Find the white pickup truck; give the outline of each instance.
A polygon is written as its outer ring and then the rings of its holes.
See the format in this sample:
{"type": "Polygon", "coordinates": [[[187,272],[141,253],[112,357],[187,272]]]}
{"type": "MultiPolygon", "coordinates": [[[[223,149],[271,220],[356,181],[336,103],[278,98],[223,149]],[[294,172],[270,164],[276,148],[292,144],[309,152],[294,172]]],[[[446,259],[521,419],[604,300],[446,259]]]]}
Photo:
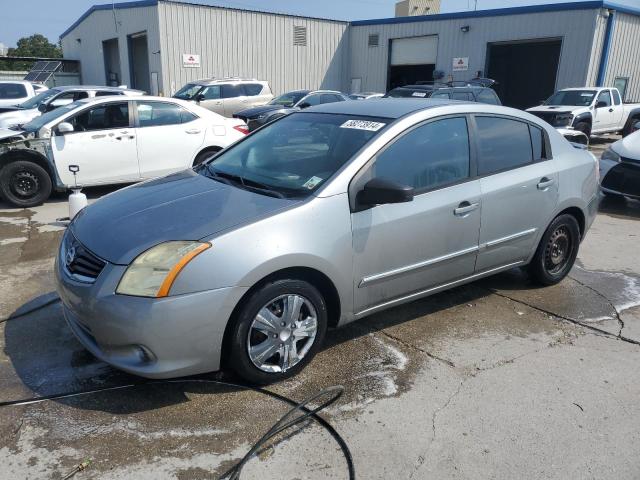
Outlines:
{"type": "Polygon", "coordinates": [[[640,103],[623,103],[620,93],[616,88],[586,87],[582,88],[571,88],[560,90],[555,93],[541,105],[527,109],[528,112],[546,121],[559,130],[578,130],[589,137],[593,134],[616,133],[620,132],[625,136],[633,132],[634,126],[640,119],[640,103]]]}

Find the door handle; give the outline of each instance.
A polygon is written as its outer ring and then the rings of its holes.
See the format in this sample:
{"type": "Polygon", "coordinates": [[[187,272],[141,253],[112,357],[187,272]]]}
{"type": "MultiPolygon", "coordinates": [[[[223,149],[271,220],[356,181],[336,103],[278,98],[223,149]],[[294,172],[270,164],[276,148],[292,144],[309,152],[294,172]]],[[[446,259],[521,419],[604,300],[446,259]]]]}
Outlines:
{"type": "Polygon", "coordinates": [[[609,112],[614,112],[614,110],[615,109],[611,108],[610,107],[609,112]]]}
{"type": "Polygon", "coordinates": [[[106,134],[95,134],[97,135],[93,135],[92,134],[91,139],[98,139],[105,138],[106,136],[106,134]]]}
{"type": "Polygon", "coordinates": [[[198,134],[202,131],[199,129],[188,129],[190,130],[185,130],[185,133],[190,134],[198,134]]]}
{"type": "Polygon", "coordinates": [[[546,177],[543,177],[539,182],[536,187],[540,190],[545,190],[549,188],[554,182],[554,180],[546,177]]]}
{"type": "Polygon", "coordinates": [[[462,216],[462,217],[467,215],[478,208],[479,207],[479,203],[471,203],[467,201],[465,201],[460,203],[458,207],[454,210],[454,215],[458,216],[462,216]]]}
{"type": "Polygon", "coordinates": [[[129,139],[133,139],[136,137],[133,135],[123,135],[119,136],[116,136],[115,139],[118,140],[129,139]]]}

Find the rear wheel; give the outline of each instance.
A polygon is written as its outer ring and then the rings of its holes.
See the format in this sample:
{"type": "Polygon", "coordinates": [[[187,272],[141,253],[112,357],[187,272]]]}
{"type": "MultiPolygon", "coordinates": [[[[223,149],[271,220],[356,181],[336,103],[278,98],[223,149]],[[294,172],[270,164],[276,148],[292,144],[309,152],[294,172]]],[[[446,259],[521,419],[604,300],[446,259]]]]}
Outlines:
{"type": "Polygon", "coordinates": [[[577,255],[580,242],[580,230],[577,220],[572,215],[564,214],[559,216],[549,225],[542,238],[529,268],[529,272],[533,279],[543,285],[555,285],[565,278],[573,266],[577,255]]]}
{"type": "Polygon", "coordinates": [[[315,355],[323,342],[327,326],[327,311],[325,302],[322,296],[314,286],[302,280],[284,279],[267,283],[254,292],[242,308],[234,324],[229,346],[229,365],[242,377],[252,383],[265,384],[281,380],[297,374],[308,364],[315,355]]]}
{"type": "Polygon", "coordinates": [[[586,136],[590,138],[591,134],[591,125],[587,122],[579,122],[575,125],[574,129],[579,131],[585,134],[586,136]]]}
{"type": "Polygon", "coordinates": [[[0,172],[0,193],[11,205],[24,208],[34,207],[41,204],[50,196],[52,189],[52,182],[46,170],[34,162],[21,160],[12,162],[4,166],[0,172]]]}

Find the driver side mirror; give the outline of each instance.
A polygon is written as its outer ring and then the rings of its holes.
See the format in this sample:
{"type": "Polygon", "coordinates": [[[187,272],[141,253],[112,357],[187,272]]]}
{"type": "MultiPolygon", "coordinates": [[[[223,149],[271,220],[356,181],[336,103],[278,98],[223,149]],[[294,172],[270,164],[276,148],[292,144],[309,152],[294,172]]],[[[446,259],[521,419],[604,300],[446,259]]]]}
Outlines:
{"type": "Polygon", "coordinates": [[[311,104],[307,102],[302,102],[304,103],[301,103],[297,106],[301,109],[305,109],[311,106],[311,104]]]}
{"type": "Polygon", "coordinates": [[[44,113],[47,111],[47,104],[43,103],[40,103],[37,108],[39,112],[44,113]]]}
{"type": "Polygon", "coordinates": [[[74,128],[72,124],[67,122],[62,122],[56,127],[56,132],[62,135],[63,135],[74,132],[74,128]]]}
{"type": "Polygon", "coordinates": [[[205,98],[204,94],[197,94],[194,99],[198,103],[204,100],[205,98]]]}
{"type": "Polygon", "coordinates": [[[373,178],[366,183],[361,191],[357,195],[358,204],[371,206],[383,204],[404,203],[412,201],[414,197],[414,188],[410,186],[400,184],[396,182],[382,178],[373,178]]]}
{"type": "Polygon", "coordinates": [[[602,101],[598,101],[596,104],[596,107],[597,109],[606,107],[608,106],[606,102],[602,101]]]}

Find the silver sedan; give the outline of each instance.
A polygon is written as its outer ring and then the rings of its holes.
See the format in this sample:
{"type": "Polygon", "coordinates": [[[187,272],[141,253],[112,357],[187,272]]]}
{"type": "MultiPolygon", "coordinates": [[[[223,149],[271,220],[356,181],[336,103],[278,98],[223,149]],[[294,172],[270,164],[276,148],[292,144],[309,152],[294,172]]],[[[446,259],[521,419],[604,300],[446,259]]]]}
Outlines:
{"type": "Polygon", "coordinates": [[[556,284],[567,275],[598,208],[597,160],[588,152],[574,148],[547,123],[522,111],[491,105],[433,100],[385,99],[329,104],[294,113],[255,132],[198,167],[124,189],[101,199],[78,214],[65,234],[57,257],[56,280],[69,326],[84,346],[99,358],[123,370],[150,378],[164,378],[230,368],[252,383],[268,383],[299,372],[321,348],[327,328],[341,326],[370,314],[508,269],[526,266],[534,280],[544,285],[556,284]]]}

